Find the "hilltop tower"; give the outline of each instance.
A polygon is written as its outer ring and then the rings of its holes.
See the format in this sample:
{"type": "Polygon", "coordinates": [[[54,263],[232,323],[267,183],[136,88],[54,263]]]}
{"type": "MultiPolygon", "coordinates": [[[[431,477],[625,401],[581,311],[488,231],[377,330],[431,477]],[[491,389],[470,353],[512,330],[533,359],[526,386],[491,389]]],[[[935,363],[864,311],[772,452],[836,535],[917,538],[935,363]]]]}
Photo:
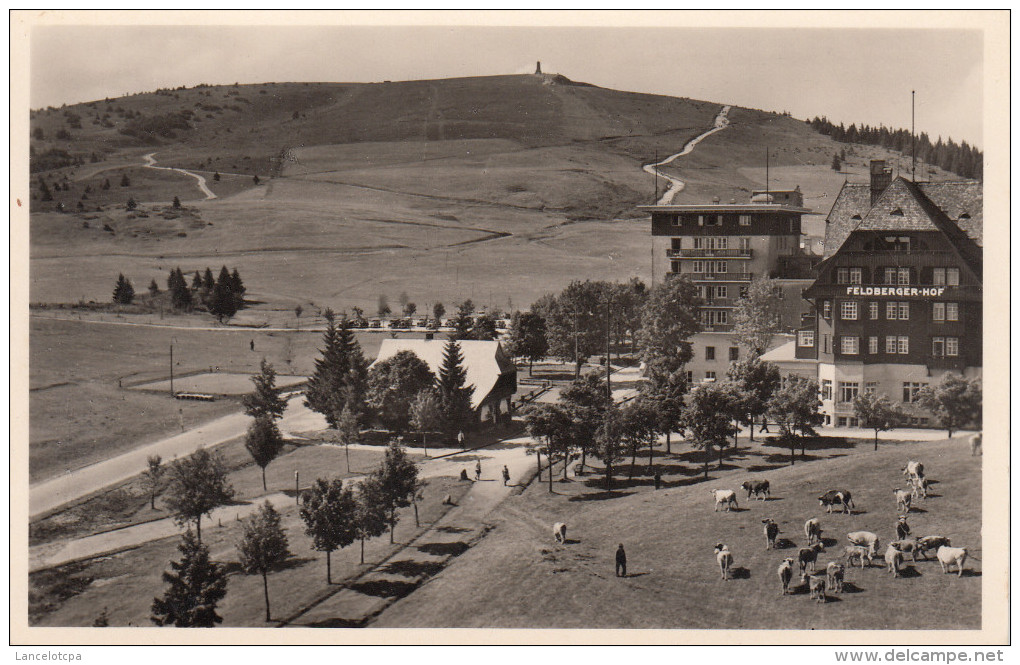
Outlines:
{"type": "Polygon", "coordinates": [[[541,62],[537,60],[535,75],[540,75],[542,74],[541,67],[541,62]]]}

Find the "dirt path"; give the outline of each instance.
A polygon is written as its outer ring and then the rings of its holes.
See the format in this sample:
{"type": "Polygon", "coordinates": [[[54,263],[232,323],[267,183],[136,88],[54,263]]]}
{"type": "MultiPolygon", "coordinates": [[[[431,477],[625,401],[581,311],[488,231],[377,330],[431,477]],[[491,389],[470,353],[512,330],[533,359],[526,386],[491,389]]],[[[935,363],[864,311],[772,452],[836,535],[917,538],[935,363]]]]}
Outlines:
{"type": "Polygon", "coordinates": [[[145,162],[144,167],[160,170],[165,170],[178,172],[196,179],[199,188],[205,196],[207,201],[218,197],[207,187],[205,177],[193,172],[178,168],[168,167],[163,167],[155,166],[156,162],[154,158],[155,152],[144,155],[145,162]]]}
{"type": "Polygon", "coordinates": [[[728,105],[723,107],[715,119],[713,128],[699,135],[685,144],[680,152],[670,156],[664,160],[656,163],[646,165],[642,167],[645,172],[667,180],[668,186],[658,201],[658,205],[670,205],[674,197],[682,191],[685,186],[684,181],[661,172],[658,167],[668,165],[676,159],[691,153],[697,144],[709,136],[726,128],[729,124],[728,113],[731,107],[728,105]]]}

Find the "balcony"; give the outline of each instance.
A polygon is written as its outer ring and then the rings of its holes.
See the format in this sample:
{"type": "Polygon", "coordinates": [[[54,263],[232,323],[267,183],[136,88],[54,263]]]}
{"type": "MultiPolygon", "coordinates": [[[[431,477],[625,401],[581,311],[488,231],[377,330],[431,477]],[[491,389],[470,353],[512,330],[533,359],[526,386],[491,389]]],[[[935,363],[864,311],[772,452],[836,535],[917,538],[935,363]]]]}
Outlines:
{"type": "Polygon", "coordinates": [[[747,249],[702,249],[682,248],[680,249],[666,249],[666,255],[670,258],[710,258],[733,259],[741,259],[748,260],[753,257],[753,250],[749,248],[747,249]]]}
{"type": "Polygon", "coordinates": [[[753,278],[753,273],[726,272],[724,273],[683,273],[689,274],[692,281],[697,282],[703,281],[722,282],[750,282],[753,278]]]}

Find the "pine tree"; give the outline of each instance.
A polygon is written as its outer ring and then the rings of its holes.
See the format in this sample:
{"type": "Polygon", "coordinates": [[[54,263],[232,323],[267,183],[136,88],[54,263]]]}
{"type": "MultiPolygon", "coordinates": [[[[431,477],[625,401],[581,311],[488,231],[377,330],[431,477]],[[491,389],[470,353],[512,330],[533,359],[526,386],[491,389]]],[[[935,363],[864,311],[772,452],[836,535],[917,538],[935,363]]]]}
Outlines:
{"type": "Polygon", "coordinates": [[[190,311],[193,307],[193,300],[191,292],[180,268],[172,269],[168,281],[168,289],[171,294],[171,305],[175,310],[182,311],[190,311]]]}
{"type": "Polygon", "coordinates": [[[204,273],[203,288],[210,292],[215,288],[216,281],[210,268],[208,266],[204,273]]]}
{"type": "Polygon", "coordinates": [[[208,551],[189,529],[184,535],[178,548],[182,555],[180,562],[170,562],[171,570],[163,572],[163,581],[169,585],[162,598],[154,598],[151,610],[153,623],[158,626],[193,627],[213,627],[223,620],[215,611],[217,603],[226,595],[227,578],[222,566],[210,560],[208,551]]]}
{"type": "Polygon", "coordinates": [[[255,389],[252,393],[245,395],[242,399],[246,414],[254,418],[269,417],[275,420],[281,418],[286,408],[286,401],[280,397],[279,390],[275,385],[276,373],[272,365],[262,358],[259,373],[250,377],[255,389]]]}
{"type": "Polygon", "coordinates": [[[232,287],[232,280],[230,274],[224,265],[221,269],[219,276],[212,290],[210,306],[210,312],[215,315],[221,321],[225,318],[230,318],[237,312],[238,308],[237,298],[232,287]]]}
{"type": "Polygon", "coordinates": [[[837,171],[837,172],[841,170],[842,166],[840,158],[838,154],[834,154],[831,166],[832,170],[837,171]]]}
{"type": "Polygon", "coordinates": [[[193,292],[200,292],[203,287],[204,283],[200,272],[196,270],[192,283],[191,287],[193,292]]]}
{"type": "Polygon", "coordinates": [[[324,346],[320,351],[321,357],[315,361],[315,369],[307,384],[305,392],[305,406],[324,415],[331,428],[337,428],[340,416],[346,407],[350,407],[355,414],[361,414],[364,410],[364,397],[367,386],[367,365],[359,343],[351,331],[346,317],[337,324],[336,315],[328,308],[323,314],[328,324],[323,338],[324,346]]]}
{"type": "Polygon", "coordinates": [[[248,574],[261,574],[263,582],[267,622],[271,621],[270,604],[268,586],[268,573],[278,569],[291,556],[288,540],[281,526],[280,515],[267,500],[257,511],[244,520],[242,538],[236,545],[242,569],[248,574]]]}
{"type": "Polygon", "coordinates": [[[152,279],[148,288],[150,296],[155,297],[159,292],[159,288],[157,283],[155,279],[152,279]]]}
{"type": "Polygon", "coordinates": [[[300,515],[306,526],[306,534],[313,539],[312,548],[326,553],[327,573],[327,584],[331,584],[331,554],[338,549],[342,549],[352,544],[358,537],[357,519],[358,513],[357,499],[352,488],[344,485],[343,479],[324,480],[320,478],[316,480],[312,487],[303,493],[300,511],[300,515]]]}
{"type": "Polygon", "coordinates": [[[129,210],[135,210],[138,206],[137,202],[132,198],[134,197],[129,197],[129,198],[126,204],[126,208],[129,210]]]}
{"type": "Polygon", "coordinates": [[[131,182],[127,174],[125,173],[122,177],[120,184],[121,187],[129,187],[131,186],[131,182]]]}
{"type": "Polygon", "coordinates": [[[145,485],[149,492],[150,500],[150,508],[155,511],[155,498],[163,486],[163,477],[166,471],[166,467],[162,465],[162,458],[158,455],[154,455],[147,458],[147,469],[143,473],[144,481],[145,485]]]}
{"type": "Polygon", "coordinates": [[[135,292],[129,280],[127,280],[123,274],[119,274],[118,280],[113,293],[113,302],[117,304],[132,304],[135,292]]]}
{"type": "Polygon", "coordinates": [[[176,195],[173,200],[172,205],[173,209],[180,209],[181,207],[181,203],[178,197],[176,195]]]}
{"type": "Polygon", "coordinates": [[[104,180],[102,187],[103,190],[109,190],[111,186],[110,181],[108,178],[104,180]]]}
{"type": "Polygon", "coordinates": [[[246,289],[243,283],[236,267],[235,267],[231,274],[231,286],[234,293],[239,298],[243,296],[246,291],[246,289]]]}
{"type": "Polygon", "coordinates": [[[49,187],[44,178],[41,175],[39,178],[40,200],[46,202],[52,201],[53,200],[51,191],[49,187]]]}
{"type": "Polygon", "coordinates": [[[471,401],[475,386],[466,386],[466,370],[463,366],[463,357],[457,340],[451,339],[446,344],[437,382],[437,387],[443,424],[443,431],[451,438],[470,425],[474,414],[471,401]]]}

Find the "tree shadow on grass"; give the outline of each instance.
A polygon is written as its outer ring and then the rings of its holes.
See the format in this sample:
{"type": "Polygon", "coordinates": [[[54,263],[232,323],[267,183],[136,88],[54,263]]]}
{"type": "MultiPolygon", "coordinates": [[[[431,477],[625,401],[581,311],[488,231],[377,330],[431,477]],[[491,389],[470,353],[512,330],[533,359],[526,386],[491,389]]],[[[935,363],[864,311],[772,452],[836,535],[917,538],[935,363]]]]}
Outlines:
{"type": "Polygon", "coordinates": [[[470,531],[470,529],[462,527],[452,526],[439,526],[434,530],[445,533],[465,533],[470,531]]]}
{"type": "Polygon", "coordinates": [[[383,598],[401,598],[411,593],[418,587],[418,583],[388,580],[369,580],[367,581],[354,583],[348,588],[363,594],[383,598]]]}
{"type": "Polygon", "coordinates": [[[461,554],[469,548],[469,544],[458,541],[447,543],[428,543],[417,546],[417,550],[436,556],[457,556],[461,554]]]}
{"type": "Polygon", "coordinates": [[[428,562],[407,560],[389,562],[379,570],[384,573],[395,574],[407,577],[416,578],[422,576],[432,576],[439,572],[443,567],[443,562],[428,562]]]}
{"type": "MultiPolygon", "coordinates": [[[[273,570],[280,571],[296,569],[304,566],[317,560],[312,557],[290,557],[273,570]]],[[[240,563],[235,561],[230,561],[223,564],[225,574],[245,574],[243,569],[240,563]]]]}
{"type": "Polygon", "coordinates": [[[337,617],[302,625],[311,628],[359,628],[363,627],[365,623],[365,619],[354,620],[350,620],[337,617]]]}
{"type": "Polygon", "coordinates": [[[582,494],[573,496],[568,499],[568,501],[597,501],[620,498],[634,494],[634,492],[622,492],[613,490],[615,491],[606,491],[582,494]]]}

